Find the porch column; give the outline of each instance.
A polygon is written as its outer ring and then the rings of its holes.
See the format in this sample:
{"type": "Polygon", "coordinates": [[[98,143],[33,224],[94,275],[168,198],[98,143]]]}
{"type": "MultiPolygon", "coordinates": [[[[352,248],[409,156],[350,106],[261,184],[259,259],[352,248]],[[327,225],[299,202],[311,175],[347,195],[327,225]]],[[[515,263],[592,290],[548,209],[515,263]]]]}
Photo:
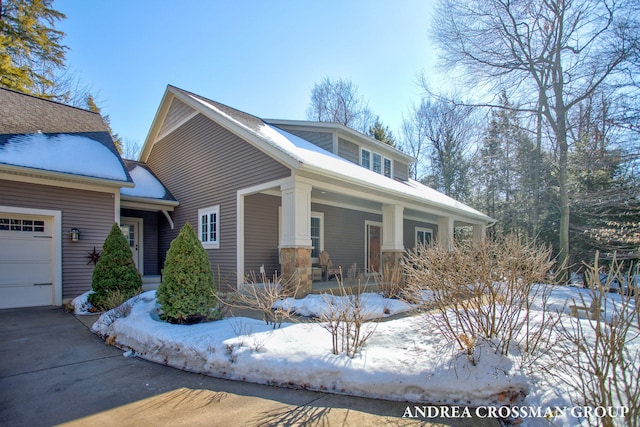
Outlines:
{"type": "Polygon", "coordinates": [[[400,205],[385,204],[382,208],[383,216],[383,235],[381,251],[382,251],[382,267],[387,266],[391,268],[398,265],[404,251],[403,218],[404,207],[400,205]]]}
{"type": "Polygon", "coordinates": [[[446,217],[438,217],[438,244],[443,248],[450,249],[452,248],[454,232],[454,221],[452,217],[444,216],[446,217]]]}
{"type": "Polygon", "coordinates": [[[482,224],[473,224],[472,228],[473,230],[473,240],[474,244],[478,244],[483,242],[485,238],[486,234],[486,225],[482,224]]]}
{"type": "Polygon", "coordinates": [[[311,252],[312,246],[310,232],[311,198],[311,185],[298,182],[293,179],[281,185],[282,221],[280,256],[281,272],[284,282],[292,281],[294,286],[300,283],[300,291],[298,296],[304,296],[311,291],[312,278],[311,271],[311,252]]]}

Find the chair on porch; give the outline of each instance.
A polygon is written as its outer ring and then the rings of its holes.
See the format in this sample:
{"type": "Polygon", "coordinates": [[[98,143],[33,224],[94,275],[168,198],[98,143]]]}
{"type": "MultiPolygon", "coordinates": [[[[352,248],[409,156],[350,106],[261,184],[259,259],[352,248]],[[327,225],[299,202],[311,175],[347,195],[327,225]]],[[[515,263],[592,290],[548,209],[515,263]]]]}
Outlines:
{"type": "Polygon", "coordinates": [[[333,268],[333,264],[330,258],[330,254],[325,250],[320,253],[319,258],[319,263],[322,270],[323,280],[329,281],[331,277],[339,274],[341,270],[333,268]]]}

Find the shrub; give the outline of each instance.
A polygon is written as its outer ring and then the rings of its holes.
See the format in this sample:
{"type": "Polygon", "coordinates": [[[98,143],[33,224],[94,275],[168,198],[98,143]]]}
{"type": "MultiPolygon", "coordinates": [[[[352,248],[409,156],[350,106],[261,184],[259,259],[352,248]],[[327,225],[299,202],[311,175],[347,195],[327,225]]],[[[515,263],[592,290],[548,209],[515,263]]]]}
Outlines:
{"type": "Polygon", "coordinates": [[[364,303],[361,298],[364,287],[359,280],[356,288],[346,288],[341,273],[336,277],[339,289],[339,295],[325,294],[325,301],[328,309],[320,317],[323,328],[330,332],[332,337],[332,353],[336,355],[344,353],[350,358],[355,358],[361,351],[368,340],[376,330],[377,322],[367,322],[367,314],[365,310],[364,303]]]}
{"type": "Polygon", "coordinates": [[[142,292],[142,279],[135,266],[129,245],[118,224],[114,224],[103,245],[103,249],[92,275],[92,288],[94,293],[89,295],[88,300],[95,308],[102,310],[111,309],[130,298],[142,292]]]}
{"type": "MultiPolygon", "coordinates": [[[[638,365],[640,354],[634,345],[640,338],[640,296],[637,292],[633,295],[624,293],[616,294],[611,293],[613,277],[624,278],[622,262],[614,259],[609,267],[605,269],[607,279],[603,283],[600,278],[601,268],[596,255],[594,264],[586,266],[585,283],[589,289],[579,295],[579,299],[573,302],[585,308],[592,306],[597,308],[593,316],[573,316],[557,326],[561,338],[560,342],[562,351],[558,356],[558,364],[554,372],[568,387],[572,401],[575,405],[595,407],[626,407],[627,411],[623,418],[614,419],[607,412],[603,417],[587,419],[590,425],[607,426],[621,425],[632,426],[640,426],[640,372],[638,365]]],[[[630,274],[626,278],[628,284],[632,278],[630,274]]]]}
{"type": "Polygon", "coordinates": [[[191,225],[187,222],[177,237],[173,240],[167,253],[161,284],[157,291],[157,299],[162,309],[161,318],[171,323],[190,324],[219,318],[217,307],[216,287],[214,277],[207,254],[191,225]]]}
{"type": "Polygon", "coordinates": [[[549,350],[548,335],[559,318],[546,310],[551,287],[539,285],[547,279],[547,274],[553,265],[550,249],[522,241],[515,236],[508,236],[504,239],[473,244],[456,242],[451,249],[438,247],[418,249],[408,253],[403,263],[410,287],[424,286],[432,292],[433,304],[437,310],[428,312],[427,316],[437,325],[447,339],[457,342],[460,348],[474,361],[474,345],[481,340],[490,342],[497,353],[507,356],[511,350],[518,349],[523,356],[523,362],[528,364],[549,350]],[[534,305],[546,314],[542,320],[536,319],[533,310],[534,305]]]}
{"type": "Polygon", "coordinates": [[[273,328],[279,328],[285,320],[291,320],[293,314],[284,300],[290,297],[294,297],[300,291],[300,281],[288,280],[283,282],[282,277],[276,273],[271,280],[263,272],[259,278],[252,272],[248,278],[247,283],[243,284],[232,297],[222,302],[230,307],[245,308],[262,312],[264,321],[268,325],[273,325],[273,328]],[[279,300],[282,304],[276,304],[279,300]]]}

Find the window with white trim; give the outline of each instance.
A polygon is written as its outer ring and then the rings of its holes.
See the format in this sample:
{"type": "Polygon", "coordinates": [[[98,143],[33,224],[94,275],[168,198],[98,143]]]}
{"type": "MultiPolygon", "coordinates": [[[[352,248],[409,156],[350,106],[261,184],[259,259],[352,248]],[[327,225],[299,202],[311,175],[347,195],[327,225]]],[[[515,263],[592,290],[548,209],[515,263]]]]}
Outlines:
{"type": "Polygon", "coordinates": [[[312,245],[312,251],[311,253],[312,263],[318,263],[320,254],[324,249],[324,213],[320,212],[312,212],[310,219],[310,226],[311,224],[310,234],[312,245]]]}
{"type": "Polygon", "coordinates": [[[372,170],[377,173],[381,174],[382,172],[382,157],[381,155],[377,153],[373,153],[373,159],[372,170]]]}
{"type": "Polygon", "coordinates": [[[373,152],[365,148],[361,148],[360,153],[361,153],[360,164],[363,167],[390,178],[392,177],[392,161],[390,158],[384,157],[379,153],[373,152]]]}
{"type": "Polygon", "coordinates": [[[371,153],[370,151],[363,148],[362,150],[361,148],[361,166],[366,167],[364,168],[370,169],[371,167],[371,153]]]}
{"type": "Polygon", "coordinates": [[[219,248],[220,230],[220,209],[219,204],[215,206],[198,210],[198,236],[205,249],[215,249],[219,248]]]}
{"type": "Polygon", "coordinates": [[[384,162],[383,175],[390,178],[392,177],[392,163],[391,159],[385,157],[384,160],[384,162]]]}
{"type": "Polygon", "coordinates": [[[431,246],[433,241],[433,230],[428,228],[416,227],[416,247],[422,246],[427,247],[431,246]]]}

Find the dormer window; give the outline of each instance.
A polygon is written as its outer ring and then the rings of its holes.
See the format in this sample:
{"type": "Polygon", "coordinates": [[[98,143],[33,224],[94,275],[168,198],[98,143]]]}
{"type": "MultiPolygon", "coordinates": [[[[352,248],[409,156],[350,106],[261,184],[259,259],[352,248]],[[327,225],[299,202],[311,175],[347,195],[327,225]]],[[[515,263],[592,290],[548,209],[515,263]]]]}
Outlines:
{"type": "Polygon", "coordinates": [[[361,151],[361,166],[366,167],[364,168],[370,169],[371,167],[371,153],[369,150],[363,149],[361,151]]]}
{"type": "Polygon", "coordinates": [[[382,173],[382,157],[381,155],[377,153],[373,153],[373,166],[372,170],[377,173],[382,173]]]}
{"type": "Polygon", "coordinates": [[[361,166],[383,175],[390,178],[392,177],[392,160],[377,153],[361,147],[361,166]]]}

